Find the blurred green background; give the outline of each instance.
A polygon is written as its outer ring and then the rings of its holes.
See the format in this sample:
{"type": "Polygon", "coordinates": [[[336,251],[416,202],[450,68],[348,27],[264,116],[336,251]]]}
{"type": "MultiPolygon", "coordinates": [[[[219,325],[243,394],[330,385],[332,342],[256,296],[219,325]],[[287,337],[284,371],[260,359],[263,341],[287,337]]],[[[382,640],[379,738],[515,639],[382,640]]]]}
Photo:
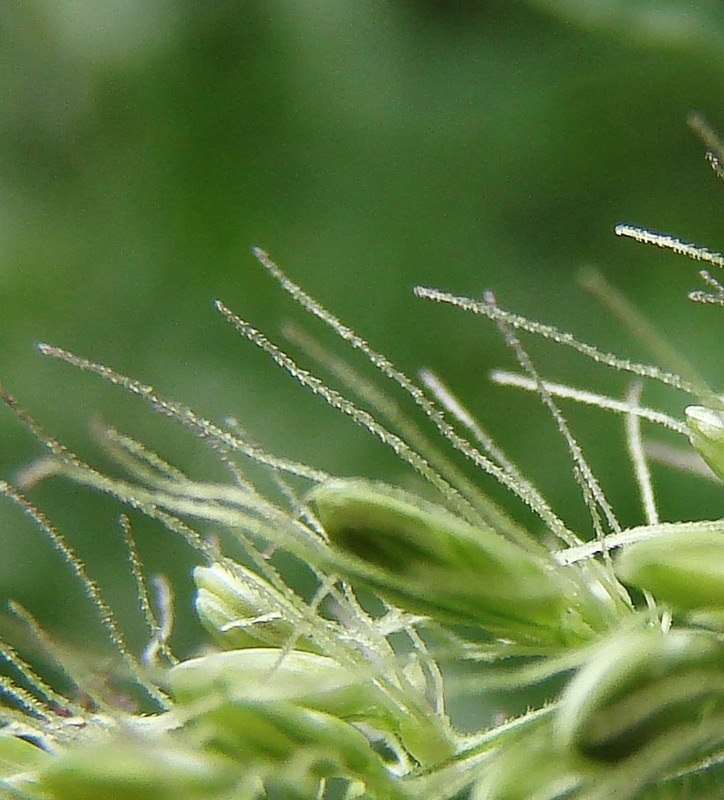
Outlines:
{"type": "MultiPolygon", "coordinates": [[[[648,358],[645,350],[576,285],[581,267],[596,265],[694,360],[713,383],[721,380],[721,318],[714,307],[693,307],[684,295],[698,283],[693,262],[614,237],[613,226],[624,220],[721,250],[724,188],[705,163],[703,146],[684,123],[693,109],[724,130],[724,5],[718,0],[559,0],[345,2],[271,1],[232,2],[31,0],[0,5],[0,378],[46,429],[94,464],[107,464],[87,431],[96,416],[139,438],[198,478],[222,478],[202,443],[121,391],[37,354],[33,343],[48,341],[132,375],[216,421],[233,414],[266,449],[336,472],[406,482],[410,476],[378,443],[304,391],[234,332],[211,307],[218,297],[278,342],[284,321],[305,322],[341,355],[345,348],[304,316],[252,259],[251,246],[262,245],[291,276],[409,374],[426,365],[440,374],[538,483],[562,516],[585,532],[587,525],[565,450],[535,398],[488,383],[490,368],[515,366],[490,322],[413,298],[416,282],[474,296],[491,287],[502,305],[571,330],[583,339],[635,358],[648,358]]],[[[0,594],[24,603],[53,630],[88,637],[97,627],[67,569],[15,507],[0,505],[0,594]]],[[[120,614],[135,646],[143,643],[117,523],[119,505],[51,479],[30,494],[69,538],[120,614]]],[[[625,456],[621,422],[600,412],[565,408],[624,525],[643,520],[625,456]]],[[[136,514],[132,523],[147,571],[169,573],[178,589],[179,618],[187,619],[191,553],[136,514]]],[[[545,376],[621,395],[628,379],[528,337],[532,353],[545,376]]],[[[671,520],[721,514],[718,488],[656,467],[663,515],[671,520]]],[[[1,476],[8,479],[43,450],[6,410],[0,415],[1,476]]],[[[680,415],[686,399],[650,390],[644,397],[680,415]]]]}

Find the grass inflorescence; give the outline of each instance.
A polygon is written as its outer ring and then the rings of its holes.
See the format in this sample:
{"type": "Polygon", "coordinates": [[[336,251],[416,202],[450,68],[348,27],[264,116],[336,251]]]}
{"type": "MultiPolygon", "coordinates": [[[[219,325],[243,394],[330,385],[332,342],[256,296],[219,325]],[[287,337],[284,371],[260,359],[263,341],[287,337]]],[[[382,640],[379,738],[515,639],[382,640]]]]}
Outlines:
{"type": "MultiPolygon", "coordinates": [[[[237,332],[314,394],[377,438],[416,474],[420,493],[376,481],[337,476],[266,451],[233,420],[218,424],[131,378],[53,345],[39,345],[41,353],[117,385],[191,431],[213,450],[230,477],[225,484],[194,479],[115,428],[97,426],[96,434],[127,477],[108,477],[56,440],[3,389],[4,403],[46,448],[47,456],[24,469],[15,485],[0,481],[0,493],[23,512],[56,548],[95,609],[116,654],[110,681],[98,682],[20,606],[10,604],[17,623],[62,676],[62,693],[9,643],[0,643],[8,676],[1,678],[0,796],[41,800],[96,799],[414,798],[491,800],[719,797],[724,779],[724,520],[662,521],[648,464],[664,452],[644,437],[641,424],[660,425],[683,439],[675,459],[720,484],[724,474],[724,401],[600,275],[586,275],[587,288],[661,356],[669,369],[619,358],[548,324],[532,321],[500,307],[491,291],[478,300],[423,286],[415,295],[491,319],[517,360],[520,372],[495,371],[493,381],[536,393],[563,438],[591,523],[591,537],[573,529],[438,376],[425,370],[413,380],[288,278],[263,250],[254,251],[259,263],[302,308],[333,331],[409,397],[422,416],[419,423],[387,392],[300,329],[287,327],[288,336],[314,363],[322,363],[342,388],[328,385],[220,300],[215,307],[237,332]],[[139,655],[131,651],[101,590],[53,522],[28,498],[34,484],[57,476],[92,488],[159,522],[196,552],[194,611],[209,637],[183,659],[172,652],[173,592],[167,581],[156,576],[150,591],[127,516],[119,519],[149,643],[139,655]],[[561,400],[588,404],[622,416],[632,475],[641,493],[642,525],[624,528],[560,408],[561,400]],[[542,337],[633,377],[625,400],[546,381],[524,346],[523,335],[542,337]],[[480,720],[478,731],[463,731],[447,705],[502,690],[526,692],[533,687],[551,687],[544,698],[522,713],[480,720]],[[450,450],[503,486],[539,520],[533,532],[515,520],[458,466],[450,450]],[[694,398],[681,420],[641,403],[643,381],[664,383],[694,398]],[[294,588],[277,555],[303,566],[314,588],[304,595],[294,588]],[[133,702],[113,682],[139,690],[133,702]]],[[[722,268],[724,258],[715,252],[623,224],[615,232],[722,268]]],[[[693,301],[724,306],[722,282],[703,269],[705,289],[691,292],[693,301]]],[[[708,161],[721,178],[721,144],[701,119],[692,122],[709,147],[708,161]]]]}

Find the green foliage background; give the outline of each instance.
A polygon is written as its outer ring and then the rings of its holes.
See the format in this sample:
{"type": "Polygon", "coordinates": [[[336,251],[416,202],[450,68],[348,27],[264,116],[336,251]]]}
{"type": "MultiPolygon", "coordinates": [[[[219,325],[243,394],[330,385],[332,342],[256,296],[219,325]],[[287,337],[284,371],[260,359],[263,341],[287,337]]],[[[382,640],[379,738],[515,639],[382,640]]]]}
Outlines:
{"type": "MultiPolygon", "coordinates": [[[[721,380],[721,324],[714,308],[693,308],[683,297],[697,283],[694,264],[615,238],[612,227],[623,220],[722,249],[722,187],[703,161],[704,148],[684,125],[688,112],[698,110],[723,129],[724,8],[719,1],[493,0],[486,2],[173,2],[5,2],[0,9],[0,373],[4,384],[48,429],[88,459],[105,464],[86,431],[94,414],[139,438],[201,478],[223,478],[203,446],[129,396],[35,354],[32,343],[45,340],[113,366],[218,420],[231,413],[268,449],[342,474],[410,481],[401,468],[377,443],[303,391],[236,336],[210,306],[216,296],[278,341],[281,322],[304,317],[253,261],[249,248],[262,245],[292,277],[409,373],[424,365],[436,369],[538,481],[558,511],[575,524],[586,525],[565,452],[533,398],[487,384],[489,368],[513,365],[490,324],[413,298],[415,282],[474,296],[491,287],[502,305],[571,330],[581,338],[640,359],[647,353],[575,285],[581,266],[597,265],[716,382],[721,380]]],[[[85,636],[83,600],[57,558],[13,508],[1,506],[0,593],[22,601],[53,628],[85,636]]],[[[115,521],[116,505],[51,480],[32,493],[79,551],[128,625],[134,616],[132,590],[115,521]]],[[[569,410],[573,424],[625,525],[641,521],[625,459],[621,423],[596,412],[569,410]]],[[[162,571],[174,577],[184,618],[190,554],[135,516],[133,526],[148,572],[162,571]]],[[[657,471],[664,516],[679,519],[718,513],[716,490],[663,469],[657,471]]],[[[545,376],[620,394],[627,380],[556,349],[530,343],[545,376]]],[[[41,450],[7,412],[0,417],[0,473],[7,478],[41,450]]],[[[648,396],[681,415],[682,397],[648,396]]]]}

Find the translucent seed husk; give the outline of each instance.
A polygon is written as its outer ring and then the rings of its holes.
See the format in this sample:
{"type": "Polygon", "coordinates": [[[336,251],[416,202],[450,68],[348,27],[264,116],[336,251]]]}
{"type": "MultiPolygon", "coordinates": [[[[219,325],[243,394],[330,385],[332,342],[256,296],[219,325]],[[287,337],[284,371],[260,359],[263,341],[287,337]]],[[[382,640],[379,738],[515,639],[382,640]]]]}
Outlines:
{"type": "Polygon", "coordinates": [[[333,715],[300,706],[292,702],[261,700],[249,698],[226,698],[216,695],[207,703],[200,704],[201,712],[189,720],[185,728],[203,743],[204,749],[221,754],[238,762],[240,766],[254,769],[264,776],[265,782],[279,788],[283,797],[304,798],[317,797],[318,782],[323,779],[344,778],[359,781],[368,787],[376,797],[401,800],[404,796],[398,781],[387,769],[364,735],[353,726],[333,715]]]}
{"type": "MultiPolygon", "coordinates": [[[[709,632],[690,629],[675,629],[665,633],[656,627],[637,630],[628,630],[608,638],[599,646],[563,692],[555,723],[556,734],[566,749],[578,756],[597,763],[616,764],[636,756],[690,725],[695,725],[705,718],[721,717],[724,727],[724,675],[720,667],[724,661],[724,645],[719,638],[709,632]]],[[[681,750],[686,754],[686,742],[682,741],[681,750]]]]}
{"type": "MultiPolygon", "coordinates": [[[[196,567],[192,572],[197,589],[194,599],[195,609],[202,624],[224,649],[236,649],[261,646],[280,647],[289,642],[295,635],[294,627],[284,614],[289,601],[260,576],[239,564],[233,572],[218,563],[207,567],[196,567]]],[[[316,649],[304,636],[296,636],[294,643],[296,649],[316,649]]]]}
{"type": "Polygon", "coordinates": [[[701,406],[690,406],[685,409],[685,417],[691,443],[704,460],[720,479],[724,479],[724,412],[701,406]]]}
{"type": "Polygon", "coordinates": [[[650,592],[658,601],[682,610],[708,609],[713,611],[724,610],[724,520],[719,531],[711,531],[670,533],[627,545],[615,559],[614,566],[617,576],[625,583],[650,592]]]}
{"type": "Polygon", "coordinates": [[[531,541],[530,550],[511,542],[489,528],[476,528],[442,508],[394,488],[357,479],[335,479],[313,489],[308,499],[329,537],[336,555],[332,567],[349,579],[362,584],[406,610],[455,623],[479,625],[500,638],[528,642],[555,644],[586,640],[604,616],[597,602],[587,591],[578,573],[555,564],[547,552],[531,541]]]}
{"type": "Polygon", "coordinates": [[[169,673],[169,687],[177,702],[187,705],[215,696],[238,701],[292,702],[303,707],[327,713],[341,719],[366,723],[398,737],[413,756],[422,761],[438,761],[452,754],[453,746],[439,720],[430,713],[429,718],[407,708],[402,708],[374,683],[374,672],[358,673],[341,665],[333,659],[316,653],[268,648],[255,648],[211,654],[188,660],[172,668],[169,673]]]}
{"type": "Polygon", "coordinates": [[[233,761],[217,754],[176,746],[172,741],[156,742],[118,737],[114,737],[100,744],[79,747],[50,759],[48,766],[39,776],[38,785],[43,794],[53,800],[178,800],[183,797],[192,800],[209,800],[230,796],[231,789],[239,800],[252,800],[254,793],[243,791],[240,771],[233,761]]]}

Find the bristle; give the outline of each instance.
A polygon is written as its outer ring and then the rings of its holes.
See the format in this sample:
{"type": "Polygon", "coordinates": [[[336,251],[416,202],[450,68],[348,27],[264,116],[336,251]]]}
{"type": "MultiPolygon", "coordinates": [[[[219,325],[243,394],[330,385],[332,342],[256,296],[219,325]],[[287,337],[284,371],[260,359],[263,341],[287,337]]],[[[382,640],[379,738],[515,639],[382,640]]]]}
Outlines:
{"type": "MultiPolygon", "coordinates": [[[[403,372],[396,367],[385,355],[373,349],[365,340],[344,324],[301,288],[287,277],[265,252],[257,248],[254,253],[262,265],[303,308],[323,322],[352,347],[362,352],[371,364],[406,393],[433,424],[439,433],[455,448],[479,468],[491,475],[509,489],[516,492],[517,487],[515,479],[497,464],[478,451],[470,442],[458,435],[439,407],[403,372]]],[[[513,538],[519,538],[520,532],[510,521],[506,514],[481,491],[474,489],[459,471],[453,469],[446,458],[440,461],[436,450],[405,420],[402,426],[402,438],[412,449],[416,449],[454,491],[466,497],[480,512],[485,522],[508,533],[513,538]]],[[[389,403],[377,394],[372,399],[381,401],[382,418],[389,417],[389,403]]],[[[400,414],[393,412],[392,417],[396,424],[400,424],[400,414]]],[[[369,387],[363,390],[370,397],[369,387]]],[[[555,521],[543,519],[547,522],[552,522],[555,529],[555,521]]],[[[448,495],[447,500],[456,499],[448,495]]]]}
{"type": "Polygon", "coordinates": [[[714,394],[705,381],[692,364],[690,360],[683,355],[638,309],[597,270],[589,268],[581,274],[579,280],[584,289],[590,293],[631,335],[634,340],[643,344],[658,362],[677,374],[681,375],[696,391],[696,396],[704,401],[709,401],[714,394]]]}
{"type": "Polygon", "coordinates": [[[594,361],[621,371],[629,372],[640,377],[648,378],[694,395],[697,389],[679,375],[668,372],[652,365],[644,364],[619,357],[613,354],[602,351],[591,345],[578,340],[570,333],[564,332],[552,326],[534,321],[481,301],[418,285],[414,291],[417,296],[437,302],[449,304],[462,310],[485,316],[494,321],[500,321],[517,330],[523,330],[579,352],[594,361]]]}
{"type": "MultiPolygon", "coordinates": [[[[545,388],[545,384],[541,379],[530,358],[505,320],[499,319],[497,323],[509,347],[513,350],[520,365],[523,369],[537,385],[539,396],[549,411],[570,452],[575,468],[574,474],[576,475],[598,536],[602,540],[603,532],[599,519],[597,508],[602,511],[613,533],[620,531],[620,526],[616,517],[588,463],[580,447],[571,433],[564,417],[545,388]]],[[[486,303],[493,309],[498,308],[493,295],[489,291],[485,297],[486,303]]]]}
{"type": "MultiPolygon", "coordinates": [[[[425,458],[432,468],[472,504],[490,525],[515,537],[519,533],[508,516],[473,482],[457,468],[433,441],[411,418],[409,414],[390,396],[364,377],[346,361],[324,348],[312,337],[296,325],[286,324],[283,330],[286,337],[296,344],[320,366],[328,370],[347,388],[363,400],[372,411],[375,417],[425,458]]],[[[454,447],[480,468],[486,470],[487,464],[469,443],[461,437],[453,435],[451,425],[436,428],[454,447]]]]}
{"type": "Polygon", "coordinates": [[[162,623],[158,621],[152,609],[140,559],[133,535],[130,521],[127,515],[121,514],[119,521],[127,549],[130,567],[136,586],[136,596],[145,621],[151,635],[151,641],[144,651],[142,658],[143,663],[152,666],[156,666],[156,658],[159,653],[172,664],[178,661],[171,651],[168,646],[168,639],[171,633],[173,616],[172,603],[172,594],[170,586],[166,580],[157,576],[155,582],[161,602],[162,623]]]}
{"type": "Polygon", "coordinates": [[[79,369],[97,374],[105,380],[145,399],[155,411],[173,418],[199,435],[202,439],[209,438],[260,463],[268,465],[289,473],[315,481],[324,481],[330,476],[307,465],[273,457],[259,448],[245,442],[193,412],[190,408],[174,401],[166,400],[155,393],[153,387],[149,386],[116,372],[108,367],[74,355],[63,349],[40,343],[38,349],[42,354],[69,364],[79,369]]]}
{"type": "MultiPolygon", "coordinates": [[[[640,492],[645,516],[648,524],[654,525],[660,522],[655,499],[654,490],[641,435],[640,417],[629,412],[626,417],[626,428],[627,434],[626,439],[630,457],[634,466],[634,473],[640,492]]],[[[641,396],[642,386],[640,382],[633,382],[627,394],[626,401],[632,407],[637,407],[641,396]]]]}
{"type": "Polygon", "coordinates": [[[88,576],[84,564],[44,514],[5,481],[0,481],[0,493],[21,509],[35,524],[40,531],[47,537],[69,567],[96,611],[101,623],[113,645],[141,688],[162,708],[167,708],[167,699],[165,694],[147,680],[141,667],[128,648],[111,609],[103,597],[97,584],[88,576]]]}
{"type": "Polygon", "coordinates": [[[387,430],[368,412],[361,409],[334,389],[327,386],[317,377],[298,366],[294,360],[268,340],[266,336],[235,314],[221,302],[217,301],[217,308],[236,329],[239,333],[268,354],[277,365],[284,369],[302,385],[324,400],[331,406],[351,418],[355,423],[369,431],[400,458],[411,466],[449,501],[454,502],[460,513],[466,517],[479,522],[479,516],[473,507],[452,486],[433,470],[425,459],[397,435],[387,430]]]}
{"type": "Polygon", "coordinates": [[[627,224],[619,224],[614,229],[616,234],[623,237],[631,238],[641,243],[650,244],[688,257],[696,261],[703,261],[719,267],[724,267],[724,255],[693,244],[688,243],[666,234],[662,234],[627,224]]]}
{"type": "Polygon", "coordinates": [[[473,438],[511,479],[504,485],[515,494],[527,505],[537,513],[546,524],[550,532],[570,546],[580,543],[578,538],[553,511],[543,496],[509,459],[480,425],[443,384],[439,378],[428,370],[421,370],[420,375],[422,382],[436,398],[441,405],[470,432],[473,438]]]}
{"type": "MultiPolygon", "coordinates": [[[[660,411],[645,407],[635,406],[628,402],[578,388],[547,381],[543,381],[543,385],[550,394],[555,397],[568,400],[621,414],[632,415],[646,420],[684,436],[688,436],[687,428],[682,422],[660,411]]],[[[490,374],[491,380],[503,386],[518,388],[533,392],[537,390],[537,385],[532,379],[526,376],[504,370],[493,370],[490,374]]]]}

